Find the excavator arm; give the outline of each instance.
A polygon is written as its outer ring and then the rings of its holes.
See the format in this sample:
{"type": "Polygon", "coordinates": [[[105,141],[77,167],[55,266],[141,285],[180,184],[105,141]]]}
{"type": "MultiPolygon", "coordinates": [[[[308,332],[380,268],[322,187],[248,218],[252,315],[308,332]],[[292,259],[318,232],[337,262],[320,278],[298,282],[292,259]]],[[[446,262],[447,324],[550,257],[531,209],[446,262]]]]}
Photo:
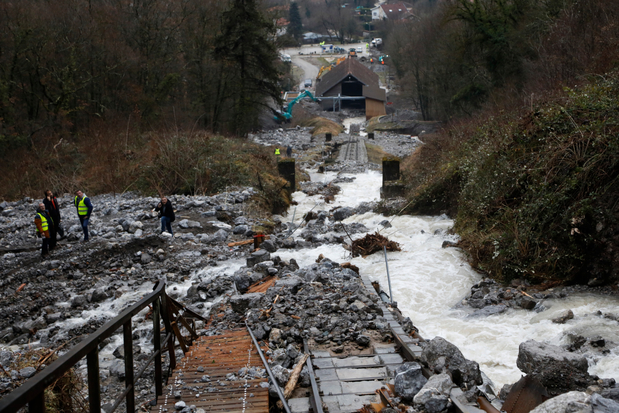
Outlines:
{"type": "Polygon", "coordinates": [[[288,104],[287,110],[282,112],[282,113],[275,116],[274,119],[279,122],[285,121],[289,121],[292,117],[292,111],[295,104],[304,98],[308,97],[314,101],[318,100],[313,96],[311,92],[306,90],[301,93],[293,100],[288,104]]]}

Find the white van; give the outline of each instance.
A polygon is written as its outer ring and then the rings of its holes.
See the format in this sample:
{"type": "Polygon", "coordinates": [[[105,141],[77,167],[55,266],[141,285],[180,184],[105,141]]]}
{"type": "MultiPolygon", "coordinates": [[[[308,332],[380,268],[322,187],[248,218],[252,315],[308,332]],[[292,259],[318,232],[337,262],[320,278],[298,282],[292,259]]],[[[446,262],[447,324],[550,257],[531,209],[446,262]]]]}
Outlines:
{"type": "Polygon", "coordinates": [[[362,47],[357,47],[356,49],[356,53],[359,54],[360,54],[364,52],[364,48],[362,47]]]}

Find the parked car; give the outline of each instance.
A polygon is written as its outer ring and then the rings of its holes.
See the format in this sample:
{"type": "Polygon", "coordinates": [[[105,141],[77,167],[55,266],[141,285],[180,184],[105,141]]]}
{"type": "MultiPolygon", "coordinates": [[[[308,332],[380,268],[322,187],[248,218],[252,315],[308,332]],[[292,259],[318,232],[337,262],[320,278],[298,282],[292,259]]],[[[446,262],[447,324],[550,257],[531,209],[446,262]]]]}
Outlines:
{"type": "Polygon", "coordinates": [[[359,54],[363,53],[364,52],[363,48],[364,49],[363,47],[357,47],[356,49],[356,53],[359,54]]]}
{"type": "Polygon", "coordinates": [[[312,79],[305,79],[304,83],[304,87],[309,88],[307,87],[311,87],[313,83],[312,79]]]}

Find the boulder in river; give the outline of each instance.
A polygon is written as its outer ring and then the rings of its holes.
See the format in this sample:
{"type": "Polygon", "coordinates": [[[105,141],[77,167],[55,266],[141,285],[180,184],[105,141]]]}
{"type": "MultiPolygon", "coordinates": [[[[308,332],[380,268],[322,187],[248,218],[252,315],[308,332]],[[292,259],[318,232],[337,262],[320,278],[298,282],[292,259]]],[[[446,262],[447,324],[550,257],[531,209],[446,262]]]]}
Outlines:
{"type": "Polygon", "coordinates": [[[421,360],[427,364],[431,370],[437,373],[449,372],[451,375],[455,384],[461,386],[466,383],[472,386],[483,382],[478,363],[473,361],[467,360],[456,346],[441,337],[437,337],[425,343],[421,356],[421,360]]]}
{"type": "Polygon", "coordinates": [[[519,369],[528,374],[534,375],[548,390],[550,394],[558,394],[573,390],[583,390],[593,381],[592,377],[588,374],[588,362],[584,356],[568,352],[557,346],[532,340],[529,340],[520,344],[517,365],[519,369]]]}
{"type": "Polygon", "coordinates": [[[339,208],[333,212],[333,217],[335,221],[341,221],[351,216],[355,213],[354,209],[347,207],[341,207],[343,208],[339,208]]]}
{"type": "Polygon", "coordinates": [[[551,322],[559,324],[563,324],[569,320],[574,318],[574,315],[572,311],[568,309],[564,311],[555,318],[553,318],[551,322]]]}

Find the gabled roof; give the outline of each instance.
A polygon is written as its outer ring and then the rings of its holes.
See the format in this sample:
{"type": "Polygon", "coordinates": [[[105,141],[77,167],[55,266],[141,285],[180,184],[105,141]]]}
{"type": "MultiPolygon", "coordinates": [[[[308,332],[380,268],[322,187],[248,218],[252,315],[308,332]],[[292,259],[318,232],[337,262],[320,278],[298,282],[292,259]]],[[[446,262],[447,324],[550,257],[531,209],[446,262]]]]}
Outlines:
{"type": "Polygon", "coordinates": [[[316,84],[316,95],[321,96],[342,81],[348,76],[351,75],[367,87],[374,88],[379,88],[379,80],[378,75],[366,67],[355,58],[351,58],[349,57],[326,73],[322,76],[321,81],[316,84]]]}
{"type": "Polygon", "coordinates": [[[383,4],[380,6],[383,10],[388,19],[393,20],[397,20],[403,17],[408,11],[407,7],[403,3],[399,3],[387,4],[383,4]]]}

